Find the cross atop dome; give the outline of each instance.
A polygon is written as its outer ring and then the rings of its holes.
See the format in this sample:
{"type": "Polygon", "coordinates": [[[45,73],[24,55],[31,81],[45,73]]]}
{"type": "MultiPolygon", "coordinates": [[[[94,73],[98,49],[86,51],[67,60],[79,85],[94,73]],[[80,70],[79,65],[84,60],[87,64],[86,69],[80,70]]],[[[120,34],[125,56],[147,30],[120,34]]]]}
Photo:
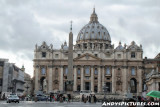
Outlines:
{"type": "Polygon", "coordinates": [[[93,9],[93,13],[91,15],[90,19],[90,23],[95,23],[93,22],[98,23],[98,18],[96,13],[95,12],[95,6],[93,9]]]}

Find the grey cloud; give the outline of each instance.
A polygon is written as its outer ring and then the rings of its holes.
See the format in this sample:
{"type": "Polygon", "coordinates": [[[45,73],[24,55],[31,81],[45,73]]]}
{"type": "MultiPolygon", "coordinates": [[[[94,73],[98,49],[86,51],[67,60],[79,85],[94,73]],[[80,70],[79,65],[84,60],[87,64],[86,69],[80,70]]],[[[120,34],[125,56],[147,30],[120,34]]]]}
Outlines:
{"type": "Polygon", "coordinates": [[[126,0],[93,0],[62,0],[56,1],[58,0],[1,0],[0,3],[0,51],[4,51],[9,52],[19,55],[21,59],[28,59],[33,60],[33,52],[36,42],[39,46],[43,41],[46,41],[48,45],[52,43],[56,49],[60,47],[60,46],[65,40],[68,41],[68,36],[70,24],[69,21],[73,19],[73,31],[75,43],[77,35],[80,30],[83,26],[89,22],[89,19],[92,12],[93,6],[95,5],[97,14],[99,18],[99,22],[105,26],[108,30],[111,36],[112,43],[117,44],[117,41],[121,41],[124,43],[130,44],[130,42],[134,40],[138,44],[142,44],[144,51],[144,56],[153,57],[160,51],[159,45],[160,35],[159,37],[160,21],[160,6],[159,8],[160,0],[136,0],[132,1],[126,0]],[[43,22],[43,20],[39,20],[36,18],[41,18],[48,21],[48,23],[43,22]],[[152,52],[149,51],[152,50],[152,52]]]}

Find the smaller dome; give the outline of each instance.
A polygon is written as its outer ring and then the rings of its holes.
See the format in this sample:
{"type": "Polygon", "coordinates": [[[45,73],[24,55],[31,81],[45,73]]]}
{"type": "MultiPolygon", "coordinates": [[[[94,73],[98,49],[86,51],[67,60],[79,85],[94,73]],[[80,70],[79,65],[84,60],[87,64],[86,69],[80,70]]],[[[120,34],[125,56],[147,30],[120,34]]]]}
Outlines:
{"type": "Polygon", "coordinates": [[[68,50],[68,47],[66,42],[65,40],[63,47],[64,50],[68,50]]]}
{"type": "Polygon", "coordinates": [[[119,42],[119,44],[116,48],[116,50],[123,50],[124,48],[121,44],[121,42],[119,42]]]}

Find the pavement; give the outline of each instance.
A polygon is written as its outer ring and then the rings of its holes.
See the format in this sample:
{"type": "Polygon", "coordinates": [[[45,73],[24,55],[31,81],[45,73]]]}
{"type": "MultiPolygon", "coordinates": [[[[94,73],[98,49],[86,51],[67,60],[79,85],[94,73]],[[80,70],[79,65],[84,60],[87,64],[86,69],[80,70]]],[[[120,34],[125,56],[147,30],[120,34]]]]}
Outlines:
{"type": "Polygon", "coordinates": [[[89,103],[75,102],[66,103],[68,102],[61,103],[57,102],[49,102],[41,101],[37,102],[29,101],[22,101],[19,103],[6,103],[6,101],[0,101],[0,107],[102,107],[102,105],[103,104],[99,103],[94,104],[96,103],[92,104],[89,103]]]}

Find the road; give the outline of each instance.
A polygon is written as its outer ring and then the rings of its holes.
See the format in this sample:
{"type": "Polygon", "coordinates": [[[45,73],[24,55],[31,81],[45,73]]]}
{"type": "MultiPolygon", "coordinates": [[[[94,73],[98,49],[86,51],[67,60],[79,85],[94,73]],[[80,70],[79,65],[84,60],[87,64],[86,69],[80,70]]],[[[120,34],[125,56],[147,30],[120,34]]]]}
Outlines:
{"type": "Polygon", "coordinates": [[[96,103],[92,104],[88,103],[76,102],[67,103],[67,102],[62,103],[56,102],[38,102],[26,101],[22,101],[19,103],[7,103],[4,101],[0,101],[0,107],[101,107],[101,103],[98,103],[94,104],[96,103]]]}

